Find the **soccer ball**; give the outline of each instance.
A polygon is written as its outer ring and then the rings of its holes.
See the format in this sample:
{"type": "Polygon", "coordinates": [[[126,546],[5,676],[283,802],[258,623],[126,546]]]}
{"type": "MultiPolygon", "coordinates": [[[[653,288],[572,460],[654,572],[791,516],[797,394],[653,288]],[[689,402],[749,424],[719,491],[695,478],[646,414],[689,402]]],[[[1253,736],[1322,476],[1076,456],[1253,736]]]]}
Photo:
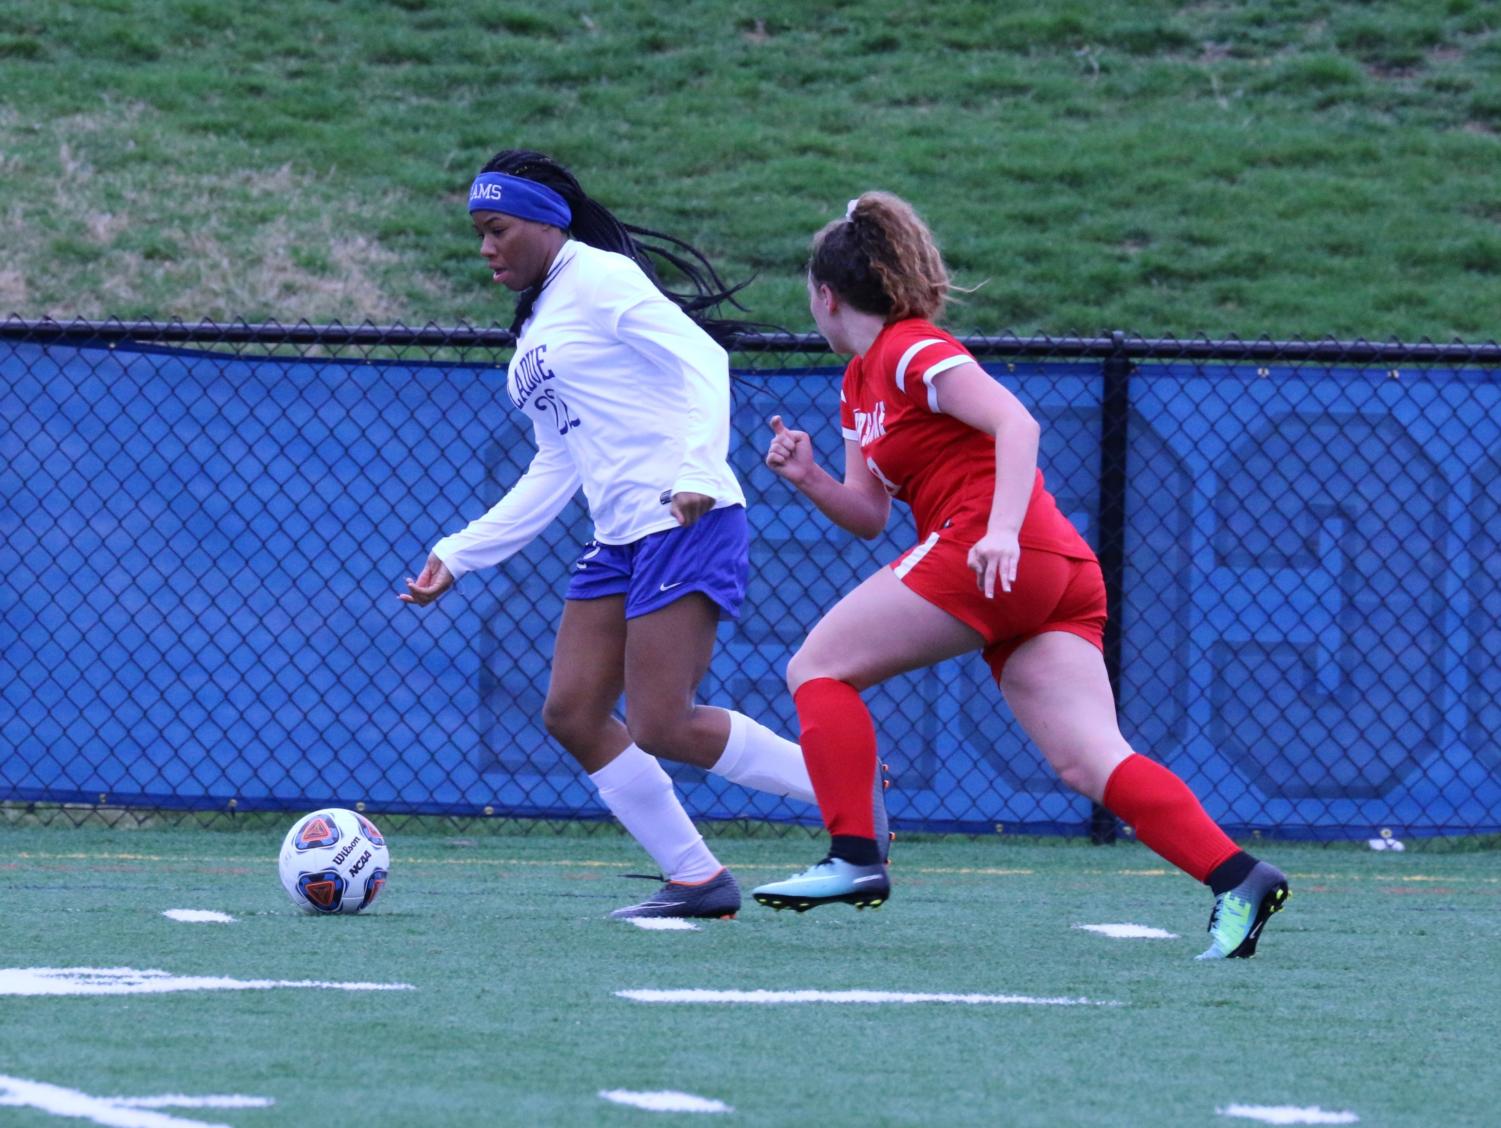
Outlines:
{"type": "Polygon", "coordinates": [[[279,872],[282,885],[293,902],[307,912],[322,914],[356,914],[371,905],[387,880],[390,857],[384,839],[373,823],[363,815],[346,809],[323,809],[304,816],[291,827],[284,840],[279,857],[279,872]]]}

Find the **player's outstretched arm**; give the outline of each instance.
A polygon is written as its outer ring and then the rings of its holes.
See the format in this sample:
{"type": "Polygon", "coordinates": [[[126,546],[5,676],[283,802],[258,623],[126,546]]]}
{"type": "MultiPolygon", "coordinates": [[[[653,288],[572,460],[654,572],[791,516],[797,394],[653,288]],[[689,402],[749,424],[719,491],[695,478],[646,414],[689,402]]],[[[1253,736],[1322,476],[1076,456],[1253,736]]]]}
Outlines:
{"type": "Polygon", "coordinates": [[[398,593],[398,598],[404,602],[425,605],[433,602],[453,586],[455,578],[440,558],[434,554],[430,554],[420,575],[415,580],[411,577],[406,578],[407,593],[398,593]]]}
{"type": "Polygon", "coordinates": [[[844,483],[839,482],[817,465],[813,457],[810,436],[805,432],[788,429],[779,415],[769,420],[773,434],[765,461],[767,466],[797,487],[834,523],[862,538],[871,539],[883,532],[889,515],[890,498],[883,485],[867,470],[857,442],[846,441],[846,473],[844,483]]]}

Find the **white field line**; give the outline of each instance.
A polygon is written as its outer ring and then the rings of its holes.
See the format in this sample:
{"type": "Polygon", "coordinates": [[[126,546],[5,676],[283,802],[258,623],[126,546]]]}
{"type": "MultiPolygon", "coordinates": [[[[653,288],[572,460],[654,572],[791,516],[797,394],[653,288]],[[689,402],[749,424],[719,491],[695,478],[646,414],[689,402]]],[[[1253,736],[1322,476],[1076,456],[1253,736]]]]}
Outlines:
{"type": "Polygon", "coordinates": [[[740,1003],[770,1005],[815,1003],[874,1004],[952,1003],[970,1005],[1109,1006],[1122,1006],[1121,1002],[1093,1000],[1079,997],[1037,997],[1022,995],[919,993],[863,990],[785,990],[631,989],[614,992],[616,996],[638,1002],[655,1003],[740,1003]]]}
{"type": "Polygon", "coordinates": [[[230,1128],[221,1123],[187,1119],[149,1110],[119,1106],[113,1099],[95,1097],[77,1090],[0,1074],[0,1107],[15,1107],[36,1109],[54,1116],[86,1120],[113,1128],[230,1128]]]}
{"type": "Polygon", "coordinates": [[[174,921],[190,923],[235,923],[237,918],[227,913],[208,910],[178,909],[170,909],[163,911],[162,915],[174,921]]]}
{"type": "Polygon", "coordinates": [[[1099,934],[1118,939],[1178,939],[1177,934],[1153,927],[1126,923],[1121,924],[1077,924],[1072,927],[1076,929],[1099,934]]]}
{"type": "Polygon", "coordinates": [[[1220,1115],[1254,1120],[1276,1125],[1338,1125],[1353,1124],[1359,1121],[1358,1115],[1350,1111],[1329,1111],[1318,1107],[1278,1106],[1260,1106],[1233,1104],[1215,1111],[1220,1115]]]}
{"type": "Polygon", "coordinates": [[[734,1111],[732,1107],[716,1100],[677,1091],[632,1091],[615,1089],[600,1091],[598,1095],[604,1100],[650,1111],[671,1112],[726,1113],[734,1111]]]}
{"type": "Polygon", "coordinates": [[[354,991],[414,990],[414,985],[402,983],[336,982],[307,980],[237,979],[228,977],[176,976],[164,971],[126,968],[0,968],[0,995],[52,996],[75,995],[131,995],[203,990],[261,990],[277,988],[309,988],[354,991]]]}
{"type": "Polygon", "coordinates": [[[128,1108],[262,1108],[271,1107],[276,1103],[272,1098],[237,1095],[208,1095],[195,1097],[182,1094],[167,1094],[148,1097],[111,1097],[106,1099],[116,1106],[128,1108]]]}
{"type": "Polygon", "coordinates": [[[628,918],[630,923],[643,930],[691,930],[696,931],[700,928],[691,921],[679,918],[628,918]]]}

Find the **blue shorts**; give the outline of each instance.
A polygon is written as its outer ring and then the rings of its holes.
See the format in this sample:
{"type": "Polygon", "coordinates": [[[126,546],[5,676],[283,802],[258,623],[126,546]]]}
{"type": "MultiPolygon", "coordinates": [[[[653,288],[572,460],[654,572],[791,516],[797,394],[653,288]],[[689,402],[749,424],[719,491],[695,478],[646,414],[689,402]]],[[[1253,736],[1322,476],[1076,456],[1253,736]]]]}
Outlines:
{"type": "Polygon", "coordinates": [[[663,530],[626,545],[587,544],[573,565],[565,599],[587,600],[625,594],[625,619],[634,618],[657,611],[689,592],[701,592],[719,606],[722,618],[737,619],[746,592],[748,577],[748,526],[744,506],[735,505],[712,510],[689,527],[663,530]]]}

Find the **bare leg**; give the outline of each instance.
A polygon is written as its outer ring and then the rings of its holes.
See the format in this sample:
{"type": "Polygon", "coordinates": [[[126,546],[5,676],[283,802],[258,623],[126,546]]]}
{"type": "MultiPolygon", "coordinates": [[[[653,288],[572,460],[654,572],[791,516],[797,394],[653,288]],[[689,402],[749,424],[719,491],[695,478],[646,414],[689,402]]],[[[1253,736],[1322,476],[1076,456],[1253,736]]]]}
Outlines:
{"type": "MultiPolygon", "coordinates": [[[[1219,868],[1242,853],[1212,820],[1187,785],[1164,765],[1135,754],[1118,729],[1114,702],[1101,652],[1085,640],[1064,632],[1049,632],[1027,641],[1016,650],[1003,669],[1002,689],[1015,715],[1065,783],[1096,802],[1101,802],[1133,827],[1139,841],[1198,880],[1208,882],[1219,868]]],[[[1242,876],[1256,861],[1245,854],[1226,871],[1242,876]]]]}
{"type": "Polygon", "coordinates": [[[624,617],[624,596],[610,596],[595,600],[566,600],[556,639],[547,695],[542,716],[545,729],[591,774],[611,763],[630,742],[629,733],[614,712],[624,687],[626,624],[624,617]]]}
{"type": "Polygon", "coordinates": [[[831,854],[854,864],[869,864],[884,859],[884,832],[877,829],[876,811],[885,805],[876,801],[878,749],[875,730],[859,691],[900,673],[980,648],[983,639],[976,631],[914,594],[889,569],[881,569],[846,596],[818,623],[787,668],[799,718],[801,747],[824,821],[832,837],[831,854]]]}
{"type": "Polygon", "coordinates": [[[805,682],[818,678],[831,678],[864,690],[896,675],[981,649],[983,640],[979,633],[908,589],[889,568],[882,568],[842,598],[815,626],[788,665],[788,687],[795,693],[805,682]]]}
{"type": "Polygon", "coordinates": [[[683,809],[671,781],[656,760],[632,743],[626,726],[612,714],[623,690],[627,631],[623,595],[592,600],[567,600],[557,637],[548,694],[543,713],[545,727],[587,770],[605,805],[657,863],[668,880],[692,883],[707,881],[722,868],[683,809]]]}
{"type": "Polygon", "coordinates": [[[724,752],[731,728],[727,711],[696,704],[695,695],[711,661],[719,610],[705,595],[690,593],[659,610],[627,621],[624,654],[624,686],[627,704],[627,725],[631,739],[652,755],[710,769],[724,752]]]}
{"type": "Polygon", "coordinates": [[[1088,641],[1067,632],[1048,632],[1025,641],[1008,659],[1002,672],[1001,689],[1014,715],[1065,784],[1094,801],[1101,802],[1109,776],[1133,751],[1119,731],[1114,698],[1101,652],[1088,641]]]}

